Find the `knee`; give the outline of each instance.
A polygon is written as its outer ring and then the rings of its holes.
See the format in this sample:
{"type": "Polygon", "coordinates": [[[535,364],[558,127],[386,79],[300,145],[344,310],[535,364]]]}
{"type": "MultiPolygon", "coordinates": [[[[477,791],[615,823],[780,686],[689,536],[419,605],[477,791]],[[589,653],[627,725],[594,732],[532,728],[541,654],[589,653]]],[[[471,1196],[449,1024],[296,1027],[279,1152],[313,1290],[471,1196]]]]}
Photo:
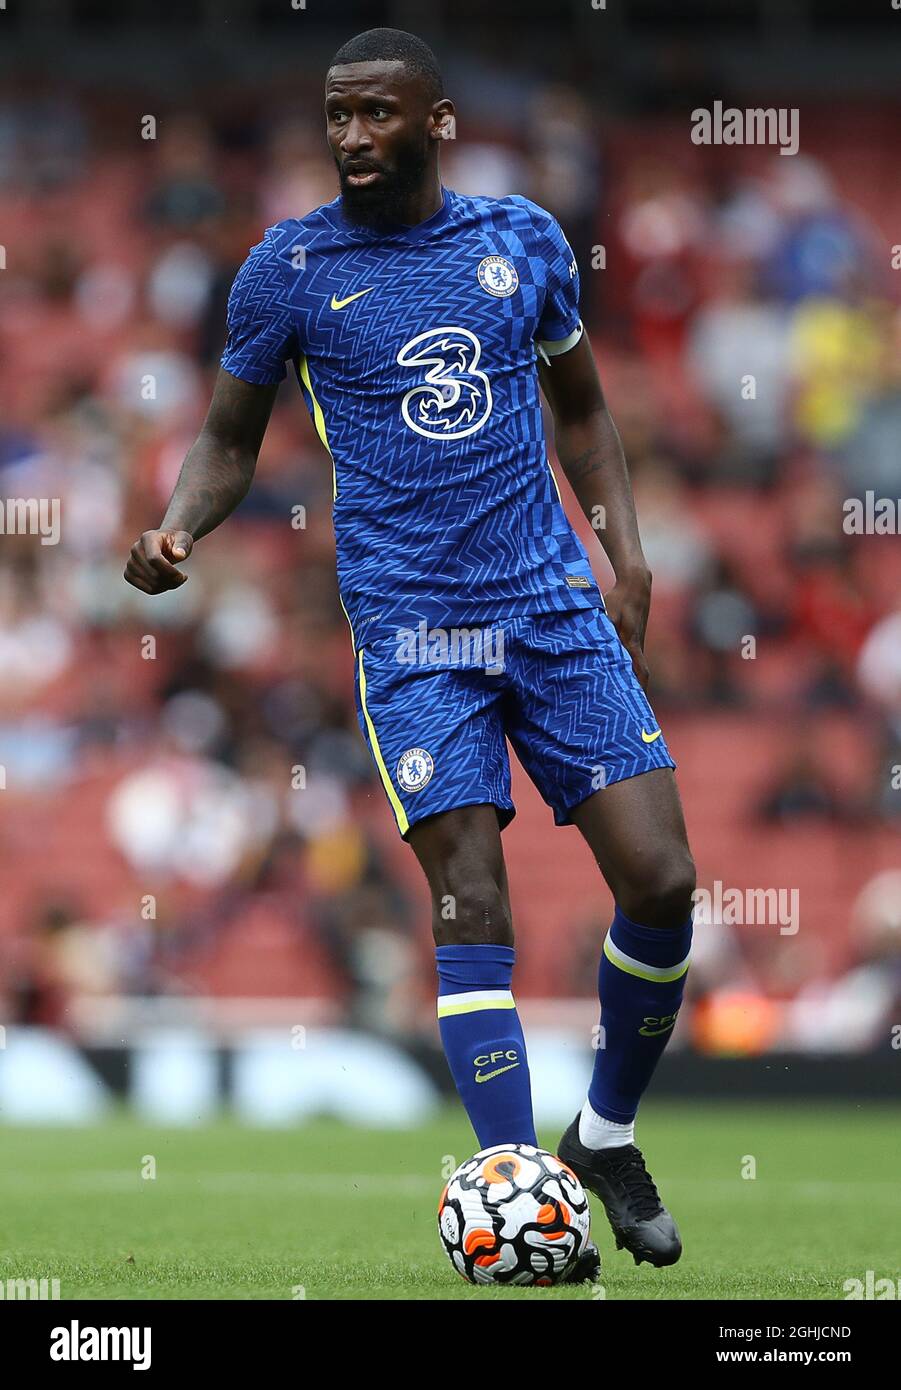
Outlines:
{"type": "Polygon", "coordinates": [[[616,901],[622,912],[637,924],[666,929],[680,927],[687,921],[691,910],[696,882],[695,865],[687,846],[679,846],[656,855],[651,861],[635,867],[616,887],[616,901]]]}
{"type": "Polygon", "coordinates": [[[445,893],[434,904],[434,931],[436,943],[440,945],[468,945],[491,944],[513,946],[512,924],[509,909],[500,887],[489,874],[460,883],[450,882],[445,893]]]}

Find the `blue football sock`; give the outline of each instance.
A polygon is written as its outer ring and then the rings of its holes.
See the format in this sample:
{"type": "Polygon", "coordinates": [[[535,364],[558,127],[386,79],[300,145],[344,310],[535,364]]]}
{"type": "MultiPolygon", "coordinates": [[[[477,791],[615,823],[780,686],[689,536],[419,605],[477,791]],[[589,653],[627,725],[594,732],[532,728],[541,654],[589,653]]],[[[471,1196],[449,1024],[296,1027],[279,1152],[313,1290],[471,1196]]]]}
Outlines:
{"type": "Polygon", "coordinates": [[[692,918],[676,930],[651,928],[631,922],[617,906],[613,922],[604,943],[598,985],[601,1008],[601,1030],[588,1097],[592,1110],[606,1119],[626,1124],[634,1119],[641,1097],[671,1034],[682,999],[689,958],[692,933],[692,918]]]}
{"type": "Polygon", "coordinates": [[[523,1034],[510,987],[515,954],[512,947],[496,945],[449,945],[435,948],[439,981],[438,1014],[440,1034],[450,1070],[481,1149],[504,1143],[537,1143],[532,1112],[530,1078],[523,1034]]]}

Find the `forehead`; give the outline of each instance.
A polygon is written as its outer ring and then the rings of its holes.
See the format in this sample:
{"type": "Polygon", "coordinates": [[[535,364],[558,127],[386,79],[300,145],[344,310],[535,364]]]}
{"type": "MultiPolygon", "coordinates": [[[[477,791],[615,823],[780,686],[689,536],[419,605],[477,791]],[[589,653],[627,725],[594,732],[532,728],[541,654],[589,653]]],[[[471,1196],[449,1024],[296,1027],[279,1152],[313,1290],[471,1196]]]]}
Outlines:
{"type": "Polygon", "coordinates": [[[379,60],[333,66],[327,73],[325,91],[326,99],[335,96],[347,97],[364,96],[394,97],[400,99],[416,97],[420,85],[416,76],[408,73],[403,63],[397,60],[379,60]]]}

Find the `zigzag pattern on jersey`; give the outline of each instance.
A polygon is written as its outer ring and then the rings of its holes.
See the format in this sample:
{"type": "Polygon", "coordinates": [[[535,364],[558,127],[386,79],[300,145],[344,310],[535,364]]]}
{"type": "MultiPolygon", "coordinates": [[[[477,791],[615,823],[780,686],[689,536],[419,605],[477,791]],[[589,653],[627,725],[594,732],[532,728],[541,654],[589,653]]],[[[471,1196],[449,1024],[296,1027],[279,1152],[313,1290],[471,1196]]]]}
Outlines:
{"type": "Polygon", "coordinates": [[[285,359],[295,357],[297,350],[295,323],[283,273],[272,250],[272,229],[266,231],[263,241],[253,247],[236,275],[229,294],[227,312],[228,332],[222,364],[235,375],[259,384],[275,384],[286,376],[285,359]]]}
{"type": "MultiPolygon", "coordinates": [[[[524,199],[467,199],[447,191],[444,214],[406,234],[383,236],[346,224],[337,199],[305,218],[277,224],[257,250],[267,269],[245,275],[234,308],[235,320],[262,315],[260,301],[273,291],[260,348],[266,361],[281,332],[287,356],[301,351],[315,401],[322,413],[336,473],[335,519],[340,589],[356,634],[371,622],[377,632],[426,620],[441,625],[498,620],[526,613],[598,606],[599,597],[584,550],[565,517],[548,467],[536,366],[535,336],[566,337],[578,322],[578,277],[570,273],[572,254],[553,218],[524,199]],[[508,297],[490,295],[477,280],[478,265],[490,255],[503,256],[515,267],[519,285],[508,297]],[[273,266],[281,272],[282,287],[273,288],[273,266]]],[[[240,376],[243,358],[237,349],[230,358],[240,376]]],[[[315,403],[301,382],[309,408],[315,403]]]]}

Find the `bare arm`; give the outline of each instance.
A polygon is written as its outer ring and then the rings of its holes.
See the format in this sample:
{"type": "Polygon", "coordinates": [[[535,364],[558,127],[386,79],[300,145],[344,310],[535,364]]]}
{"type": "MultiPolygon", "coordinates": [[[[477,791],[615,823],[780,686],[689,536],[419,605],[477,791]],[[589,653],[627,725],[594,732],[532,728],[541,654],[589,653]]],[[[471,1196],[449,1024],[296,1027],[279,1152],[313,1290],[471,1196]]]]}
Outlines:
{"type": "Polygon", "coordinates": [[[146,593],[157,593],[180,586],[188,577],[175,566],[188,557],[195,541],[209,533],[225,520],[248,492],[278,386],[260,386],[242,381],[220,367],[208,413],[196,441],[187,454],[159,530],[146,531],[134,545],[124,574],[127,581],[146,593]]]}
{"type": "Polygon", "coordinates": [[[613,568],[617,581],[605,597],[606,609],[632,659],[636,676],[646,688],[648,676],[643,650],[650,600],[651,576],[641,546],[631,486],[619,434],[607,408],[588,336],[584,335],[576,347],[539,365],[540,383],[553,412],[555,442],[560,463],[586,515],[598,535],[613,568]]]}

